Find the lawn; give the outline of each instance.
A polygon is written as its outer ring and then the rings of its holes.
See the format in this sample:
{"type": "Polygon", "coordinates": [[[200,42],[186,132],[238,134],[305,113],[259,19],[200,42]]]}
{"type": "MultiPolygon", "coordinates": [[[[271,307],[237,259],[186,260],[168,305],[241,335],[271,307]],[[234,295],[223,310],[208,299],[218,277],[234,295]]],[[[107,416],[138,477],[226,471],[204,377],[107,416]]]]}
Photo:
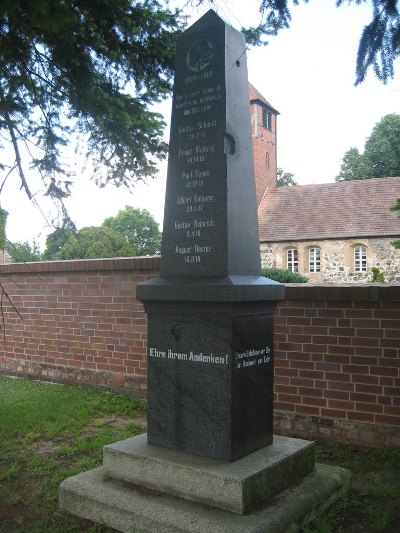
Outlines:
{"type": "MultiPolygon", "coordinates": [[[[57,512],[58,486],[64,478],[100,465],[102,461],[102,448],[106,444],[141,433],[145,430],[145,404],[122,395],[104,393],[90,389],[53,385],[18,379],[11,379],[0,375],[0,533],[104,533],[111,530],[85,521],[63,516],[57,512]]],[[[326,514],[304,529],[302,533],[371,532],[399,533],[400,526],[400,449],[373,450],[319,442],[316,446],[317,461],[339,465],[350,469],[354,475],[353,487],[345,498],[335,503],[326,514]]]]}

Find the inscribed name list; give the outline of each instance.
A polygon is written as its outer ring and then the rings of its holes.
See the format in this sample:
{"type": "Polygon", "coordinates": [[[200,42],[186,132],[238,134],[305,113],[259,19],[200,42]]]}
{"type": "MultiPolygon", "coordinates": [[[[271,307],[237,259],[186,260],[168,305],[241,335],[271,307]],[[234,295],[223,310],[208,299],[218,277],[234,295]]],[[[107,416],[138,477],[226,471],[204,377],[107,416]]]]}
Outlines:
{"type": "Polygon", "coordinates": [[[224,275],[227,261],[226,240],[227,233],[226,200],[226,155],[224,150],[225,110],[224,39],[223,33],[210,30],[190,33],[181,39],[177,54],[173,101],[166,200],[164,220],[161,271],[163,275],[224,275]]]}

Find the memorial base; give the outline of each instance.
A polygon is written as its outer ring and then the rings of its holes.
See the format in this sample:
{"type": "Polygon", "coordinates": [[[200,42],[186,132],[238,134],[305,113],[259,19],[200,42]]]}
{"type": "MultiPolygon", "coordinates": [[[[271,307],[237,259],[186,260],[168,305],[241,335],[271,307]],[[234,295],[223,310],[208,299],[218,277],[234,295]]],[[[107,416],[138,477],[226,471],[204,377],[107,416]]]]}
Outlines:
{"type": "Polygon", "coordinates": [[[62,511],[103,524],[125,533],[160,532],[166,533],[187,532],[270,532],[294,532],[320,513],[349,488],[350,473],[343,468],[318,464],[315,469],[312,454],[312,443],[302,440],[275,436],[273,444],[231,463],[195,456],[190,456],[178,451],[165,449],[147,444],[145,434],[137,437],[104,447],[104,466],[64,480],[61,485],[59,504],[62,511]]]}

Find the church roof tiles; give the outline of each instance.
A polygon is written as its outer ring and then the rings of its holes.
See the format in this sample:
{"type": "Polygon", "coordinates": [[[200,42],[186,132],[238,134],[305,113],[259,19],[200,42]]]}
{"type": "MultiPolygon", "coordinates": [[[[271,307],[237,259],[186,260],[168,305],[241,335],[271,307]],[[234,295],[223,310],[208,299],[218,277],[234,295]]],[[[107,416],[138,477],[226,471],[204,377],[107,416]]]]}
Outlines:
{"type": "Polygon", "coordinates": [[[400,196],[400,177],[391,177],[333,183],[293,186],[267,190],[259,208],[260,242],[282,242],[287,241],[356,238],[380,236],[400,236],[400,225],[399,212],[389,210],[400,196]]]}

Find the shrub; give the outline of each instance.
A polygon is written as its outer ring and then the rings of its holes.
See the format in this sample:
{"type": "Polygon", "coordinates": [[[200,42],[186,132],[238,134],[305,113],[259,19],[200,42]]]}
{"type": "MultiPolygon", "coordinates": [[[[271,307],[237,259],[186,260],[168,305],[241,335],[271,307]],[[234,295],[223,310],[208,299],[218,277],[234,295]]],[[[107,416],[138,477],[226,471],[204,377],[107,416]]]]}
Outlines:
{"type": "Polygon", "coordinates": [[[308,283],[308,278],[299,274],[299,273],[288,270],[277,268],[264,268],[261,270],[262,276],[283,283],[308,283]]]}
{"type": "Polygon", "coordinates": [[[377,267],[372,267],[372,277],[371,282],[378,283],[385,283],[386,279],[385,281],[384,273],[377,267]]]}

